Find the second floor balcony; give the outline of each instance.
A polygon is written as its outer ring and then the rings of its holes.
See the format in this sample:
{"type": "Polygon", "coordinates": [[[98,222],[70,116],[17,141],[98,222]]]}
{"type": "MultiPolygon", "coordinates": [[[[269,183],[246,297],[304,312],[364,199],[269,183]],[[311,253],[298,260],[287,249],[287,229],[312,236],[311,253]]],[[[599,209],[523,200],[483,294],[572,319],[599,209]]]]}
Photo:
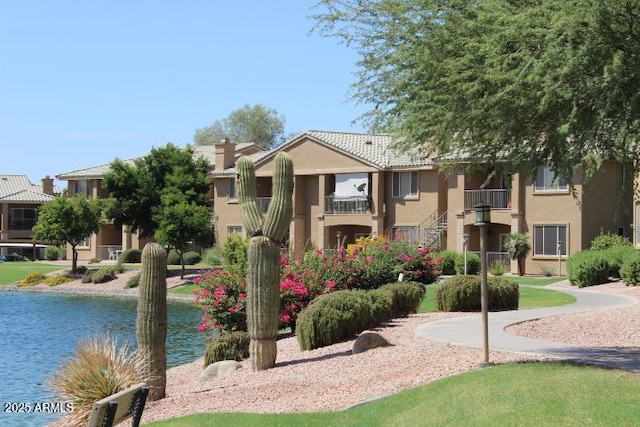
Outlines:
{"type": "Polygon", "coordinates": [[[327,196],[325,199],[325,214],[370,214],[371,210],[369,201],[363,197],[344,199],[337,199],[332,196],[327,196]]]}
{"type": "Polygon", "coordinates": [[[505,189],[485,189],[483,190],[465,190],[465,194],[464,207],[465,211],[473,211],[477,205],[489,205],[492,210],[506,210],[511,208],[511,190],[505,189]]]}

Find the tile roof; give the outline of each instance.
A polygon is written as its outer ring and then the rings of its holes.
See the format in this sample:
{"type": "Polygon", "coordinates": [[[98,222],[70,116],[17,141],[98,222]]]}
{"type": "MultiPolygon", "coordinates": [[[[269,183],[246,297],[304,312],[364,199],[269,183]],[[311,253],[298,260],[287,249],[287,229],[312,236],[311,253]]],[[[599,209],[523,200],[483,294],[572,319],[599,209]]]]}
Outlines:
{"type": "MultiPolygon", "coordinates": [[[[392,146],[393,136],[386,134],[378,134],[356,133],[310,130],[300,134],[268,152],[257,153],[249,157],[258,165],[261,161],[265,161],[279,152],[307,137],[342,152],[346,155],[360,160],[380,169],[421,167],[434,165],[430,158],[410,153],[401,153],[392,146]]],[[[217,176],[230,176],[236,174],[235,167],[215,172],[210,175],[217,176]]]]}
{"type": "Polygon", "coordinates": [[[26,175],[10,175],[0,174],[0,202],[46,202],[55,198],[42,192],[42,187],[31,183],[26,175]]]}
{"type": "Polygon", "coordinates": [[[381,169],[397,167],[412,167],[432,165],[431,160],[417,152],[413,153],[403,153],[393,147],[394,140],[392,136],[387,134],[376,134],[354,133],[321,131],[311,130],[305,134],[317,140],[333,147],[343,152],[373,165],[381,169]]]}

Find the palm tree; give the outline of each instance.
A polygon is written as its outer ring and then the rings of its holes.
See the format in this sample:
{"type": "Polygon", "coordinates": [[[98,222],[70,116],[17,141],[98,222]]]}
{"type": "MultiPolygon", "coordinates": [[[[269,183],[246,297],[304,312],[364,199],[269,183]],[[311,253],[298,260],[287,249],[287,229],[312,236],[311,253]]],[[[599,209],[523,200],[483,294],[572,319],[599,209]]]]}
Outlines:
{"type": "Polygon", "coordinates": [[[508,235],[505,244],[507,250],[511,259],[518,261],[518,274],[522,277],[525,273],[525,260],[531,249],[527,235],[522,233],[513,233],[508,235]]]}

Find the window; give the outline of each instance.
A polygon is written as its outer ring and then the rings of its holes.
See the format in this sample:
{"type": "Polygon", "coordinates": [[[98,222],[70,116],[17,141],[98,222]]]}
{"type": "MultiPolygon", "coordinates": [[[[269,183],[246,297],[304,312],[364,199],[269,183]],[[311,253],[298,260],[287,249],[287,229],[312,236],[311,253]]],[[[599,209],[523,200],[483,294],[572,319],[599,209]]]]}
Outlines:
{"type": "Polygon", "coordinates": [[[228,226],[227,229],[227,234],[234,234],[232,233],[242,234],[242,226],[228,226]]]}
{"type": "Polygon", "coordinates": [[[416,242],[418,239],[418,230],[416,226],[398,226],[396,227],[392,227],[392,236],[393,240],[405,241],[416,242]]]}
{"type": "Polygon", "coordinates": [[[537,168],[537,173],[535,183],[535,191],[553,191],[566,190],[568,189],[568,185],[566,181],[562,179],[556,177],[554,172],[547,166],[537,168]]]}
{"type": "Polygon", "coordinates": [[[90,247],[90,238],[88,237],[86,237],[79,241],[77,246],[80,247],[90,247]]]}
{"type": "Polygon", "coordinates": [[[229,180],[228,198],[231,200],[235,200],[237,196],[236,195],[236,188],[235,183],[236,185],[235,178],[233,178],[229,180]]]}
{"type": "Polygon", "coordinates": [[[90,188],[89,181],[85,180],[80,180],[78,181],[74,181],[74,195],[80,195],[89,196],[89,190],[90,188]]]}
{"type": "Polygon", "coordinates": [[[393,172],[393,197],[399,198],[408,197],[416,197],[418,193],[417,176],[417,172],[393,172]]]}
{"type": "Polygon", "coordinates": [[[30,230],[36,225],[37,221],[37,209],[31,208],[13,208],[9,210],[9,229],[14,230],[30,230]]]}
{"type": "Polygon", "coordinates": [[[534,256],[558,256],[558,244],[560,247],[560,255],[566,255],[567,241],[567,225],[539,225],[534,227],[534,256]]]}

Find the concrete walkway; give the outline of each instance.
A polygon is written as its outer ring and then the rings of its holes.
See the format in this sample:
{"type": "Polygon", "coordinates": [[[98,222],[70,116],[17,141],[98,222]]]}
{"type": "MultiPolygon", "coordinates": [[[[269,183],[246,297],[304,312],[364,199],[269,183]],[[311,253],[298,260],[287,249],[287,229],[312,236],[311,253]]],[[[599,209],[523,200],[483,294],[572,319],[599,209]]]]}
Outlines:
{"type": "MultiPolygon", "coordinates": [[[[578,299],[575,303],[556,307],[489,313],[489,349],[544,356],[623,369],[640,373],[640,353],[631,349],[588,347],[550,342],[508,334],[504,329],[510,325],[525,321],[560,315],[626,306],[638,303],[636,299],[628,296],[584,290],[557,288],[549,289],[538,287],[536,288],[562,292],[572,295],[578,299]]],[[[482,348],[482,327],[480,314],[469,317],[449,319],[422,324],[416,328],[415,334],[421,337],[467,347],[482,348]]]]}

